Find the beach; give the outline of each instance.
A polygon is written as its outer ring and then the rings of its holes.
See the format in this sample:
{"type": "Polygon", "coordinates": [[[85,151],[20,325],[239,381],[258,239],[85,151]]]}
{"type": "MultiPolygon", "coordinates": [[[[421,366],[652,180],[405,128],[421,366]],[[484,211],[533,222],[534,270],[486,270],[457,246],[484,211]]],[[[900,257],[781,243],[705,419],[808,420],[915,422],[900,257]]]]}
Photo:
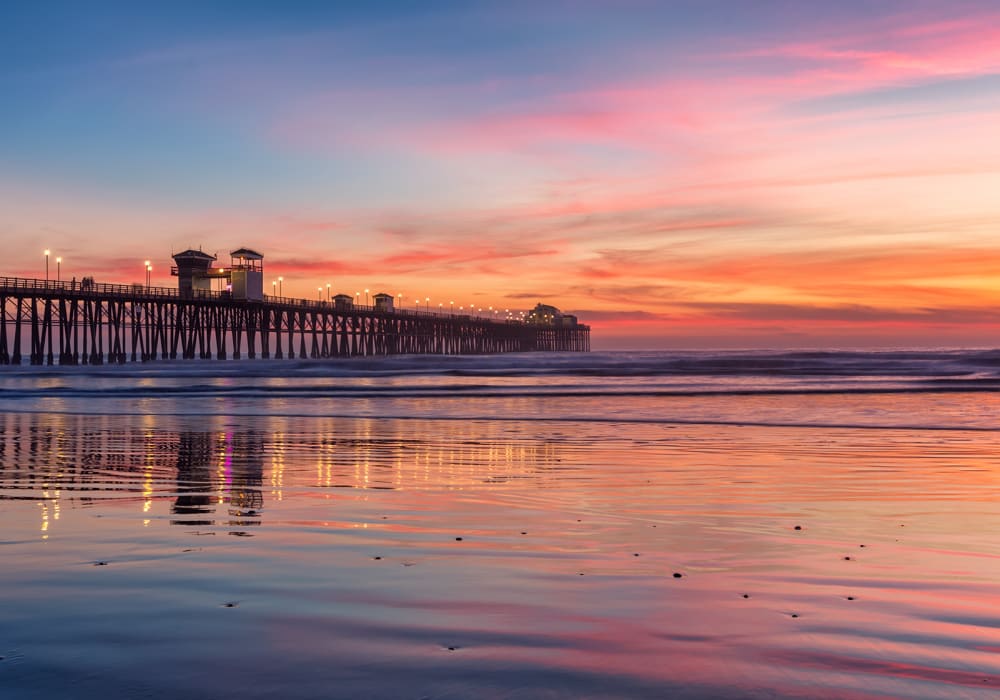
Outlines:
{"type": "Polygon", "coordinates": [[[5,368],[0,421],[0,690],[4,698],[95,697],[519,698],[991,698],[1000,693],[1000,406],[999,355],[984,351],[903,351],[892,353],[607,353],[332,361],[170,362],[114,367],[5,368]]]}

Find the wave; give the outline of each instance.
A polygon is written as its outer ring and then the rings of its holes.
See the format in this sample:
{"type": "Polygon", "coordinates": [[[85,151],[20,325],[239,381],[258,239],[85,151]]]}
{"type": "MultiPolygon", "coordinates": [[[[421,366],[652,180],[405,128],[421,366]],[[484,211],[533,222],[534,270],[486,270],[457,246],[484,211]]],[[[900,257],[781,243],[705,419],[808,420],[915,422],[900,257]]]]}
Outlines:
{"type": "Polygon", "coordinates": [[[377,397],[454,399],[483,398],[565,398],[720,397],[921,394],[986,393],[1000,393],[1000,382],[984,381],[901,386],[840,386],[776,388],[626,388],[618,386],[578,386],[566,385],[501,387],[490,385],[451,385],[435,387],[391,386],[246,386],[193,385],[181,386],[123,386],[88,389],[77,387],[45,387],[10,389],[0,389],[0,399],[36,399],[44,397],[55,397],[77,399],[213,397],[274,399],[287,398],[373,398],[377,397]]]}
{"type": "Polygon", "coordinates": [[[138,377],[162,376],[183,377],[214,376],[267,377],[280,376],[383,377],[414,375],[463,376],[605,376],[609,377],[706,375],[717,376],[857,377],[872,376],[901,377],[944,377],[985,376],[1000,379],[1000,350],[906,350],[902,351],[826,351],[765,352],[713,351],[558,353],[532,353],[474,356],[409,355],[383,357],[274,360],[175,360],[100,366],[4,367],[2,373],[20,375],[54,375],[138,377]]]}

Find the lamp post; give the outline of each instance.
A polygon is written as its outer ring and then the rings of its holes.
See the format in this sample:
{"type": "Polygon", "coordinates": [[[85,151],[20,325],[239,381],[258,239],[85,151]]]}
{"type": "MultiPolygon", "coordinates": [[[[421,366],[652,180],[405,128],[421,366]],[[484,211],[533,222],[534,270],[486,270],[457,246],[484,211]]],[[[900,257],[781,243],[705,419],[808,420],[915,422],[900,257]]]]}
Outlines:
{"type": "Polygon", "coordinates": [[[318,290],[318,301],[322,301],[322,295],[323,289],[321,286],[317,288],[318,290]]]}
{"type": "Polygon", "coordinates": [[[355,303],[356,305],[360,305],[360,292],[356,291],[355,296],[355,303]]]}
{"type": "Polygon", "coordinates": [[[57,256],[56,260],[57,264],[57,281],[58,283],[61,279],[61,264],[62,258],[57,256]]]}
{"type": "Polygon", "coordinates": [[[429,303],[430,299],[429,297],[425,297],[425,308],[429,313],[429,303]]]}
{"type": "Polygon", "coordinates": [[[45,279],[47,284],[49,278],[49,260],[50,252],[49,248],[44,250],[45,262],[45,279]]]}
{"type": "Polygon", "coordinates": [[[454,313],[454,301],[450,301],[449,303],[450,307],[450,313],[453,317],[454,313]]]}
{"type": "Polygon", "coordinates": [[[146,286],[148,290],[151,285],[151,276],[152,266],[147,261],[146,270],[146,286]]]}
{"type": "Polygon", "coordinates": [[[332,284],[328,283],[326,285],[327,297],[327,301],[330,302],[331,285],[332,284]]]}
{"type": "Polygon", "coordinates": [[[366,306],[370,306],[369,299],[369,289],[366,288],[364,291],[366,298],[366,306]]]}
{"type": "Polygon", "coordinates": [[[277,296],[277,282],[276,280],[272,280],[272,296],[277,296]]]}
{"type": "Polygon", "coordinates": [[[283,296],[282,286],[283,278],[282,276],[279,276],[278,281],[278,291],[279,297],[283,296]]]}

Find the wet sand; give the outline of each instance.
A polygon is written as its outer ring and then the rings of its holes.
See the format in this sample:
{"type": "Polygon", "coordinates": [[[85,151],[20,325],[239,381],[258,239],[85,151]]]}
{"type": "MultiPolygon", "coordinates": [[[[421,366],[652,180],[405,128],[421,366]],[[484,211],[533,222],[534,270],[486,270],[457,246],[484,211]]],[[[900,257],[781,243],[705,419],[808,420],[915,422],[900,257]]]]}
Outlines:
{"type": "Polygon", "coordinates": [[[1000,471],[995,432],[985,431],[550,421],[295,417],[256,415],[149,416],[8,412],[0,420],[0,681],[4,698],[96,697],[517,698],[992,698],[1000,694],[1000,471]]]}

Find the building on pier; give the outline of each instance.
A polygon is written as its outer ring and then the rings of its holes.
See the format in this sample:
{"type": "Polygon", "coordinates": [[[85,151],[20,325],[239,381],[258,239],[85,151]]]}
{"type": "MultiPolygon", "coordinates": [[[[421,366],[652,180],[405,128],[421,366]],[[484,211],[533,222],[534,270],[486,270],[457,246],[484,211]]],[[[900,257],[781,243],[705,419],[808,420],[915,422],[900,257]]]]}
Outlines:
{"type": "Polygon", "coordinates": [[[391,294],[383,293],[378,293],[373,296],[375,310],[383,312],[392,312],[394,309],[394,298],[391,294]]]}
{"type": "Polygon", "coordinates": [[[564,314],[555,306],[539,303],[534,308],[528,315],[525,320],[532,325],[557,327],[566,328],[575,328],[580,325],[577,316],[570,314],[564,314]]]}
{"type": "Polygon", "coordinates": [[[228,274],[232,298],[237,299],[255,301],[263,301],[264,297],[263,286],[263,255],[248,248],[241,248],[231,252],[231,266],[228,274]]]}
{"type": "Polygon", "coordinates": [[[218,259],[201,251],[187,250],[173,256],[176,264],[171,270],[172,275],[178,277],[178,288],[181,297],[204,296],[212,292],[212,280],[219,280],[226,293],[233,299],[255,301],[263,301],[263,255],[249,248],[240,248],[230,253],[231,261],[229,268],[211,266],[218,259]]]}
{"type": "Polygon", "coordinates": [[[171,274],[178,277],[178,289],[181,297],[190,297],[203,296],[211,291],[211,283],[212,275],[210,271],[212,263],[218,258],[198,250],[190,249],[172,256],[176,264],[171,269],[171,274]]]}
{"type": "Polygon", "coordinates": [[[349,310],[353,308],[355,298],[350,295],[341,293],[336,295],[333,297],[334,305],[337,310],[349,310]]]}

